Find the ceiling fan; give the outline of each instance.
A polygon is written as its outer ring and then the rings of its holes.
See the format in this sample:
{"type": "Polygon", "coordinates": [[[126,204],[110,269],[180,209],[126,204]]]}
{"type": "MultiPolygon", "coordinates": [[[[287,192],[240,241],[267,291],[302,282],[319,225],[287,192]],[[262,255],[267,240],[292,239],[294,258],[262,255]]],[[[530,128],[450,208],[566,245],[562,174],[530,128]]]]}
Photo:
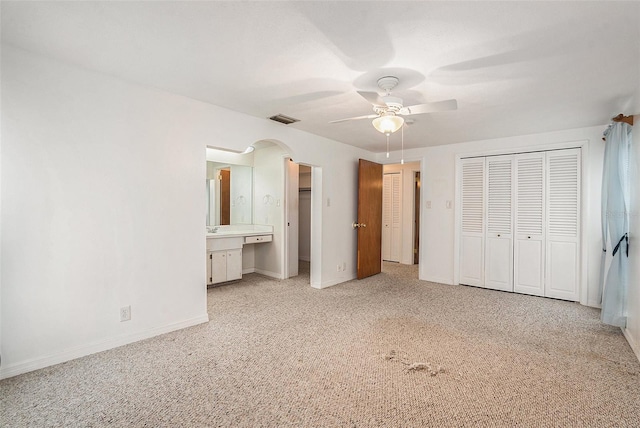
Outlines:
{"type": "Polygon", "coordinates": [[[337,123],[347,121],[365,119],[374,119],[373,124],[376,129],[384,134],[388,135],[398,130],[405,121],[401,116],[405,116],[453,110],[457,110],[457,101],[453,99],[430,103],[421,104],[410,106],[404,106],[401,98],[391,96],[391,90],[396,87],[399,82],[399,78],[392,76],[385,76],[377,80],[378,87],[385,92],[385,95],[380,95],[376,92],[358,91],[359,94],[373,105],[374,114],[366,115],[331,121],[330,123],[337,123]]]}

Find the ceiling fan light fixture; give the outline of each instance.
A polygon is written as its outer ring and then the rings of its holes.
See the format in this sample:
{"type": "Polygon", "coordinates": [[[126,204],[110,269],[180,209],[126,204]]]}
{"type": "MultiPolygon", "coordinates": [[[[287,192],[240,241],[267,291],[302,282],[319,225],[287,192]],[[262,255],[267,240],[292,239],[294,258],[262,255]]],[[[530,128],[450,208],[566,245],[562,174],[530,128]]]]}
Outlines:
{"type": "Polygon", "coordinates": [[[386,114],[376,118],[372,122],[373,126],[380,132],[388,136],[401,128],[404,122],[404,118],[397,116],[393,114],[386,114]]]}

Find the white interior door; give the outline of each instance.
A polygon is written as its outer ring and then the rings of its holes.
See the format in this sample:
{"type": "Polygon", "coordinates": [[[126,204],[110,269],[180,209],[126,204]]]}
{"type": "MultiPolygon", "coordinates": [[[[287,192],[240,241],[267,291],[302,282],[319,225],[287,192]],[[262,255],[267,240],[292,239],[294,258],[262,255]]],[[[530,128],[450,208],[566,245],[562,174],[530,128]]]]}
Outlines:
{"type": "Polygon", "coordinates": [[[485,274],[484,285],[488,288],[506,291],[513,291],[513,197],[514,190],[512,185],[514,156],[507,155],[505,156],[493,156],[486,159],[487,180],[486,195],[486,217],[485,274]]]}
{"type": "Polygon", "coordinates": [[[485,227],[484,216],[485,207],[484,203],[485,175],[485,157],[481,158],[461,159],[461,231],[460,254],[460,283],[477,286],[484,286],[484,237],[485,227]]]}
{"type": "Polygon", "coordinates": [[[515,224],[514,269],[514,292],[542,296],[544,295],[544,279],[545,247],[544,243],[545,205],[544,178],[545,152],[516,155],[515,224]]]}
{"type": "Polygon", "coordinates": [[[382,225],[383,229],[382,234],[382,250],[383,260],[396,262],[400,262],[401,240],[401,190],[402,178],[401,173],[389,173],[383,175],[383,212],[382,225]]]}
{"type": "Polygon", "coordinates": [[[568,149],[548,152],[546,160],[547,206],[545,296],[575,301],[579,300],[578,289],[580,274],[579,270],[580,228],[580,149],[568,149]]]}

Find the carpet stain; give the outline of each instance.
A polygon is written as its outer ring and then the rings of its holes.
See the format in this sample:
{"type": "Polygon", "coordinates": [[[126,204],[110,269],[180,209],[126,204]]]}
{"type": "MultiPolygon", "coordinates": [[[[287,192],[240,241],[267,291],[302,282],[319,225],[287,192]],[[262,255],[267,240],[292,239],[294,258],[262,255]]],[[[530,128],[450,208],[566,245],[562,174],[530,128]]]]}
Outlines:
{"type": "Polygon", "coordinates": [[[435,376],[441,373],[445,373],[445,370],[442,366],[438,365],[434,368],[431,362],[411,362],[407,353],[401,352],[396,352],[395,350],[391,350],[384,358],[386,361],[395,362],[399,363],[405,366],[405,372],[415,372],[424,371],[429,372],[431,376],[435,376]]]}

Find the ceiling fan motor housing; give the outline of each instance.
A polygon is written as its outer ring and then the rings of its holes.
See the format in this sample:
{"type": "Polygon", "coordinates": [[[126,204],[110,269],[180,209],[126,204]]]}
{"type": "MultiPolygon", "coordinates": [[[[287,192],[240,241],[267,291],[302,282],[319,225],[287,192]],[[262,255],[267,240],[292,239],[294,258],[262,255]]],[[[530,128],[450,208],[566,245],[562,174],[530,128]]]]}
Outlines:
{"type": "Polygon", "coordinates": [[[403,106],[403,101],[401,98],[390,96],[385,96],[381,98],[385,101],[385,102],[387,106],[387,111],[391,111],[395,113],[397,113],[403,106]]]}
{"type": "Polygon", "coordinates": [[[403,102],[401,98],[389,96],[385,96],[381,99],[387,104],[384,106],[380,106],[374,105],[373,109],[378,115],[385,114],[397,114],[401,110],[403,106],[402,102],[403,102]]]}

